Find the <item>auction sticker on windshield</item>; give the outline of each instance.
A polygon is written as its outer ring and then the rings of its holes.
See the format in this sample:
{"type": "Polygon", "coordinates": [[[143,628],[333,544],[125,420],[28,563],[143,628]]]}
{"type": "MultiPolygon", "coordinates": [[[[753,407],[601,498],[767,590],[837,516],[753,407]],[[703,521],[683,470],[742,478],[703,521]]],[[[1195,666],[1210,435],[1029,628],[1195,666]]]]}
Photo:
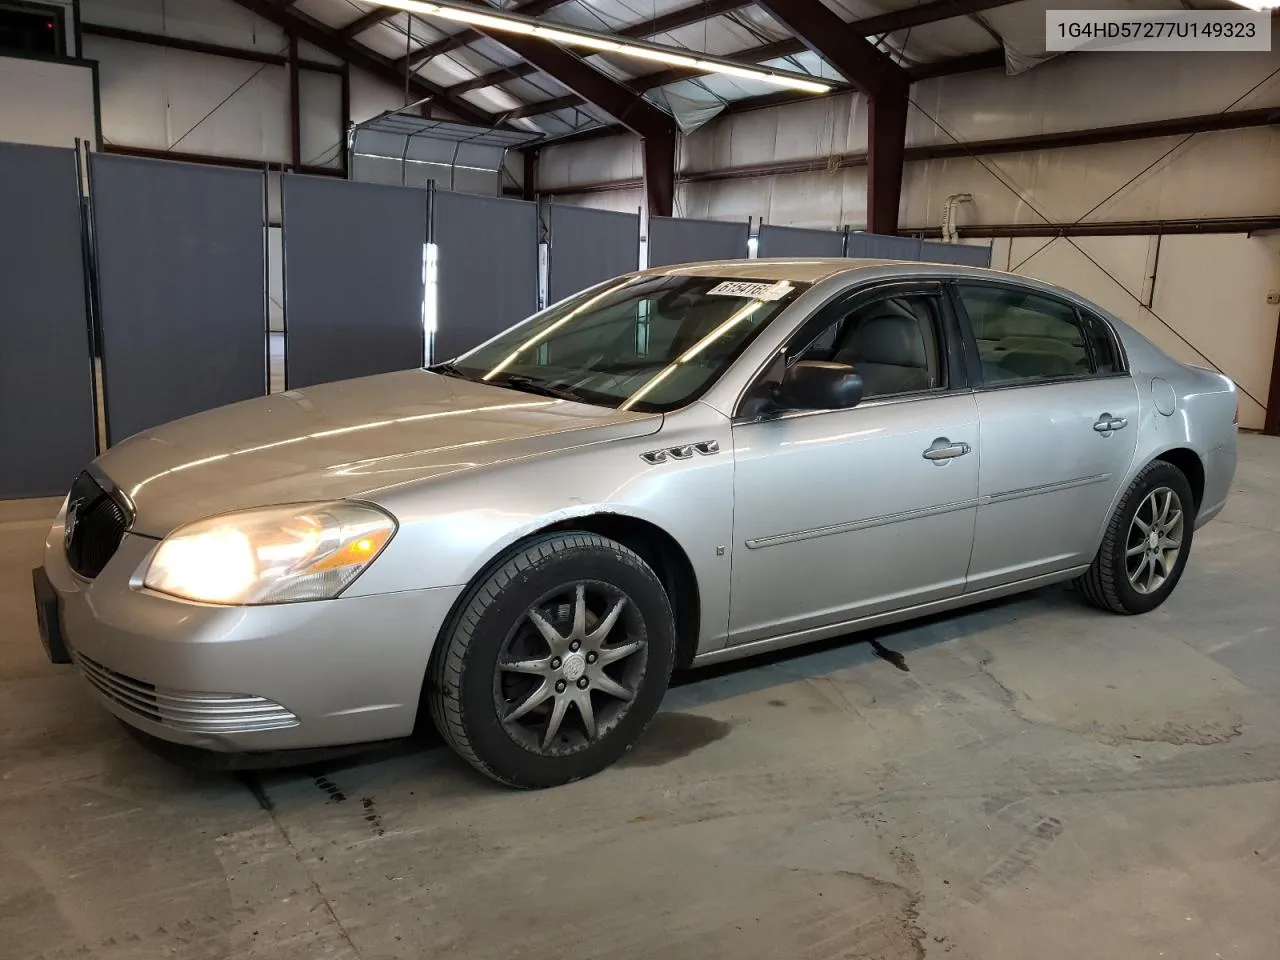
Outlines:
{"type": "Polygon", "coordinates": [[[742,281],[725,281],[710,289],[708,295],[728,296],[754,299],[764,301],[775,301],[781,299],[794,289],[790,282],[784,281],[769,283],[742,281]]]}

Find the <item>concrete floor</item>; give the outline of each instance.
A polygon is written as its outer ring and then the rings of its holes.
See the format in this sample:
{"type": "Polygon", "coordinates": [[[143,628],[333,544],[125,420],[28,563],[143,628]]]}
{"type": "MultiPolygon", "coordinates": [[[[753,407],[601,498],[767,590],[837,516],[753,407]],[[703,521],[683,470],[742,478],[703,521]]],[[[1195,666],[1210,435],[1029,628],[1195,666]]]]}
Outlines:
{"type": "Polygon", "coordinates": [[[585,783],[531,795],[495,789],[435,744],[322,768],[237,776],[190,772],[149,753],[92,701],[72,671],[43,663],[29,602],[28,569],[37,562],[44,525],[10,506],[0,522],[0,957],[46,960],[406,958],[857,958],[863,960],[1277,959],[1280,941],[1280,441],[1244,436],[1235,496],[1223,516],[1198,534],[1189,570],[1171,601],[1150,616],[1124,619],[1090,611],[1061,588],[878,636],[891,659],[856,641],[701,675],[672,690],[648,738],[627,763],[585,783]]]}

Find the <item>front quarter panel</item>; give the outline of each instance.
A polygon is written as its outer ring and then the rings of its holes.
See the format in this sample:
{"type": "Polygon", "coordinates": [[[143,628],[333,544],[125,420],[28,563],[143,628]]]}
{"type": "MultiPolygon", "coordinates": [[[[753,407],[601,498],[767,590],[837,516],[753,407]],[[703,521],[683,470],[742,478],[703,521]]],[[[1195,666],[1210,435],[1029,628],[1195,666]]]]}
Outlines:
{"type": "Polygon", "coordinates": [[[602,442],[488,467],[438,481],[404,485],[368,497],[395,515],[401,527],[384,552],[346,592],[349,597],[470,583],[484,568],[513,544],[556,523],[599,514],[617,514],[652,523],[670,535],[683,549],[694,570],[701,608],[699,652],[723,646],[727,625],[732,506],[733,461],[728,419],[707,405],[699,403],[665,417],[659,430],[646,436],[602,442]],[[718,446],[718,451],[652,464],[641,458],[645,452],[708,442],[718,446]]]}

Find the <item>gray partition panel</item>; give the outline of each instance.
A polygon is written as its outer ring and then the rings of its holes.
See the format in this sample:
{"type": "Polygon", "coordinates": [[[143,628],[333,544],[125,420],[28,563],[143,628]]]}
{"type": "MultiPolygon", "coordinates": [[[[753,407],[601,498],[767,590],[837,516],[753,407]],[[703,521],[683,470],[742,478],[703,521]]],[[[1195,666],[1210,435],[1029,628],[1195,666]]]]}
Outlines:
{"type": "Polygon", "coordinates": [[[537,307],[538,261],[538,224],[536,203],[439,191],[432,196],[433,240],[437,247],[437,326],[434,345],[434,360],[441,361],[461,354],[534,313],[537,307]]]}
{"type": "Polygon", "coordinates": [[[749,225],[744,222],[695,220],[682,218],[651,217],[649,221],[648,246],[648,263],[652,267],[707,260],[743,259],[748,256],[749,225]]]}
{"type": "Polygon", "coordinates": [[[96,451],[90,350],[85,297],[79,187],[75,150],[0,143],[0,276],[0,459],[0,499],[62,495],[96,451]]]}
{"type": "Polygon", "coordinates": [[[262,172],[94,153],[90,158],[90,182],[97,263],[105,408],[109,444],[164,422],[266,393],[266,345],[265,180],[262,172]]]}
{"type": "Polygon", "coordinates": [[[989,245],[976,245],[922,240],[918,238],[874,234],[865,232],[853,232],[848,235],[847,256],[858,257],[948,263],[985,267],[989,266],[991,253],[989,245]]]}
{"type": "Polygon", "coordinates": [[[757,255],[762,258],[773,257],[844,257],[844,235],[843,231],[809,229],[770,225],[761,225],[759,233],[757,255]]]}
{"type": "Polygon", "coordinates": [[[551,210],[549,284],[550,302],[556,302],[595,284],[637,269],[639,258],[639,215],[564,205],[552,205],[551,210]]]}
{"type": "Polygon", "coordinates": [[[923,241],[921,259],[928,261],[982,267],[990,267],[991,248],[989,244],[982,245],[959,243],[946,243],[935,241],[923,241]]]}
{"type": "Polygon", "coordinates": [[[427,235],[427,192],[419,188],[362,183],[323,177],[285,175],[282,180],[285,340],[285,383],[290,390],[327,382],[421,367],[425,361],[424,303],[424,254],[427,235]]]}
{"type": "Polygon", "coordinates": [[[921,260],[922,241],[916,238],[882,235],[863,232],[853,232],[848,235],[847,256],[854,258],[888,259],[917,261],[921,260]]]}

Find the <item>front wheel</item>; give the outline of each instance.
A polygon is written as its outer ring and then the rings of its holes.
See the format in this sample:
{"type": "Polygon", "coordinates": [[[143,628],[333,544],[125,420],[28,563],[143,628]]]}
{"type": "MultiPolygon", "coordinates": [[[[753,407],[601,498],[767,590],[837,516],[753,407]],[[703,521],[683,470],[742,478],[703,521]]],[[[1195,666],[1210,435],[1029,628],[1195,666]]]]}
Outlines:
{"type": "Polygon", "coordinates": [[[455,751],[486,775],[509,786],[536,788],[559,785],[591,775],[607,767],[633,747],[656,712],[667,687],[674,660],[675,628],[670,603],[658,576],[636,553],[619,543],[588,533],[552,534],[519,547],[468,593],[433,659],[428,700],[435,726],[455,751]]]}
{"type": "Polygon", "coordinates": [[[1191,545],[1195,519],[1195,504],[1190,485],[1181,471],[1165,461],[1153,461],[1138,474],[1118,504],[1105,532],[1102,544],[1090,568],[1077,582],[1087,602],[1101,609],[1120,614],[1140,614],[1156,608],[1170,595],[1184,571],[1191,545]]]}

